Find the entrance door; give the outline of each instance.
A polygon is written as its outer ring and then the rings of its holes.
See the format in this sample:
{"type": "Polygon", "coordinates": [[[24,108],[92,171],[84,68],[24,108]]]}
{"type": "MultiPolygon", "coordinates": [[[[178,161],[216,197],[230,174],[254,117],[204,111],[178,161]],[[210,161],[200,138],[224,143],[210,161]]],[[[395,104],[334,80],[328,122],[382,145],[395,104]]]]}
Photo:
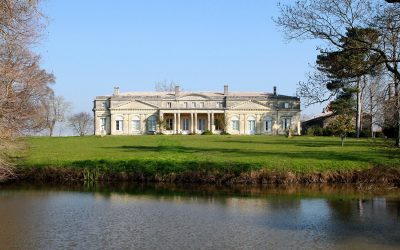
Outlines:
{"type": "Polygon", "coordinates": [[[198,129],[200,132],[204,132],[205,130],[206,120],[204,118],[200,118],[199,120],[198,118],[198,129]]]}
{"type": "Polygon", "coordinates": [[[188,133],[189,131],[189,118],[182,118],[181,121],[181,129],[183,133],[188,133]]]}

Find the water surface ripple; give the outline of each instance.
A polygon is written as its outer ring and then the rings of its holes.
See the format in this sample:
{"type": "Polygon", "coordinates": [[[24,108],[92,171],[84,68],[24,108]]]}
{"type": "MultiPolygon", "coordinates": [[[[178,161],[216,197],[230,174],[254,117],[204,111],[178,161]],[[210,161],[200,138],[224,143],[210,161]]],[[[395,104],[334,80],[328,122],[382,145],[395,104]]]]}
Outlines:
{"type": "Polygon", "coordinates": [[[386,188],[363,191],[348,186],[272,187],[264,186],[250,187],[246,186],[224,187],[206,186],[112,185],[69,186],[57,187],[45,185],[18,185],[14,186],[0,186],[0,249],[7,249],[311,249],[400,249],[400,190],[386,188]]]}

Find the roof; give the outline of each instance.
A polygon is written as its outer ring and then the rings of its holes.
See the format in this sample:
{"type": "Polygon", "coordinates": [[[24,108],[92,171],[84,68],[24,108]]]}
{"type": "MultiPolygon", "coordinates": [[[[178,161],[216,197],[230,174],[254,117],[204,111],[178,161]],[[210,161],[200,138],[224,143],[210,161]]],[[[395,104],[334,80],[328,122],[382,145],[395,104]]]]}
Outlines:
{"type": "MultiPolygon", "coordinates": [[[[139,97],[143,98],[147,97],[158,98],[175,98],[175,92],[126,92],[124,93],[120,93],[117,97],[139,97]]],[[[271,93],[263,92],[229,92],[228,97],[246,98],[247,97],[256,97],[262,98],[271,97],[275,96],[271,93]]],[[[196,92],[180,91],[179,96],[202,95],[210,97],[224,97],[224,92],[196,92]]],[[[299,99],[294,96],[278,95],[278,97],[282,98],[299,99]]],[[[96,99],[101,99],[106,98],[113,97],[113,95],[106,95],[104,96],[97,96],[96,99]]]]}
{"type": "Polygon", "coordinates": [[[326,118],[328,118],[334,115],[335,114],[331,111],[327,111],[329,112],[325,112],[314,115],[313,117],[307,120],[301,121],[304,123],[310,122],[323,119],[326,118]]]}

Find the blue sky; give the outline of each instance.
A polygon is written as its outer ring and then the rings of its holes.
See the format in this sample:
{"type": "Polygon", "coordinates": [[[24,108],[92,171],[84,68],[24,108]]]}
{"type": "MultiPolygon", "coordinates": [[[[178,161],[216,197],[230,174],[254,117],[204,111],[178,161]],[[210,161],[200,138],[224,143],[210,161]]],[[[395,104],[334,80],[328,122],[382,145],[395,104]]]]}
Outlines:
{"type": "MultiPolygon", "coordinates": [[[[73,104],[74,111],[91,111],[93,98],[98,95],[112,94],[113,86],[119,86],[122,91],[153,91],[156,82],[165,81],[173,81],[180,84],[185,90],[200,91],[223,91],[223,84],[228,84],[231,91],[271,91],[275,84],[280,94],[295,95],[297,82],[305,80],[310,64],[314,63],[317,54],[315,41],[287,42],[272,20],[277,14],[277,1],[271,0],[196,0],[147,0],[140,1],[70,0],[66,1],[46,0],[43,5],[43,10],[50,20],[44,36],[37,49],[42,56],[43,68],[55,74],[57,81],[54,87],[57,95],[62,95],[73,104]]],[[[322,107],[314,107],[304,109],[304,113],[311,114],[320,112],[322,107]]]]}

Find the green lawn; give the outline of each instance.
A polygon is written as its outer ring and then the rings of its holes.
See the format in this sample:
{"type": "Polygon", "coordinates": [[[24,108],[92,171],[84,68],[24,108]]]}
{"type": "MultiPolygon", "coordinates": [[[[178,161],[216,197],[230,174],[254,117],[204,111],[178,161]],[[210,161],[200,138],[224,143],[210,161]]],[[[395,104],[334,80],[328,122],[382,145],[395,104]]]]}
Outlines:
{"type": "Polygon", "coordinates": [[[109,165],[130,162],[134,164],[143,163],[157,165],[156,168],[166,166],[183,170],[188,166],[198,165],[225,168],[229,168],[233,166],[247,170],[263,168],[275,170],[302,172],[366,169],[378,165],[400,167],[400,150],[390,146],[394,142],[381,139],[347,139],[345,146],[341,147],[339,138],[330,137],[296,137],[292,138],[265,136],[118,136],[92,137],[33,137],[28,139],[30,147],[24,165],[31,167],[54,166],[69,166],[99,163],[109,165]]]}

